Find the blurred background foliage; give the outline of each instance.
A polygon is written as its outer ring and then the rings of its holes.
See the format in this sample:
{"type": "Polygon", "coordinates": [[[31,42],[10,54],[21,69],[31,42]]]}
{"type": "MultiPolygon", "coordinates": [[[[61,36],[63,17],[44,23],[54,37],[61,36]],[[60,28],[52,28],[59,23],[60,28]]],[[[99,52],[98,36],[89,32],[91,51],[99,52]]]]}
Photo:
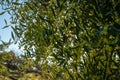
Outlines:
{"type": "MultiPolygon", "coordinates": [[[[1,14],[7,13],[11,15],[11,24],[13,25],[7,27],[12,27],[13,31],[11,33],[12,39],[15,43],[19,41],[19,46],[24,48],[24,55],[22,55],[21,61],[18,66],[17,72],[20,71],[23,78],[20,78],[20,80],[24,80],[28,75],[34,77],[39,74],[39,76],[35,79],[43,78],[41,80],[78,80],[118,80],[120,77],[120,35],[120,0],[23,0],[25,1],[19,0],[1,0],[0,5],[1,3],[3,11],[1,14]],[[29,73],[29,71],[34,69],[38,71],[33,74],[29,73]]],[[[1,64],[1,73],[5,72],[9,74],[7,71],[5,66],[1,64]]],[[[0,61],[6,60],[3,56],[0,61]]],[[[8,62],[11,58],[7,59],[8,62]]]]}

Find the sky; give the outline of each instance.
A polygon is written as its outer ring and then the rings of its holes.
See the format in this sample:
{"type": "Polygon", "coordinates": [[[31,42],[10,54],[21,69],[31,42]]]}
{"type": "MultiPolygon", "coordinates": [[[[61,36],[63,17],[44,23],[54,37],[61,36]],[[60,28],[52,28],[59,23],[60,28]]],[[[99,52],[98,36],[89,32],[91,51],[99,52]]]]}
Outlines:
{"type": "MultiPolygon", "coordinates": [[[[0,40],[1,40],[5,42],[8,42],[11,37],[11,33],[12,29],[9,27],[10,28],[1,29],[6,25],[4,19],[6,19],[8,25],[10,25],[10,15],[6,13],[4,15],[0,15],[0,40]]],[[[7,51],[11,51],[11,50],[16,53],[18,54],[22,54],[20,53],[23,51],[18,48],[18,44],[14,44],[10,45],[8,49],[7,50],[7,51]]],[[[2,8],[0,5],[0,14],[2,12],[2,8]]],[[[0,41],[0,45],[1,44],[3,43],[0,41]]]]}
{"type": "MultiPolygon", "coordinates": [[[[9,20],[10,16],[6,13],[4,15],[0,15],[0,32],[1,40],[5,41],[9,41],[9,40],[11,36],[11,30],[12,32],[11,28],[2,29],[6,24],[5,25],[4,19],[6,19],[8,24],[11,24],[9,23],[10,19],[9,20]]],[[[1,5],[0,7],[0,14],[2,12],[1,5]]],[[[1,41],[0,43],[1,45],[1,41]]]]}

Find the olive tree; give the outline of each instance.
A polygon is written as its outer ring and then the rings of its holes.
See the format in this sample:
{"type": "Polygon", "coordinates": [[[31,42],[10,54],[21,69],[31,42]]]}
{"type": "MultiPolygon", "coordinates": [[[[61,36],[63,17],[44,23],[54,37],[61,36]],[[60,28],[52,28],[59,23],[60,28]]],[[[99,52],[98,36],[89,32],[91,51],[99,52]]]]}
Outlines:
{"type": "Polygon", "coordinates": [[[18,0],[10,0],[6,1],[2,1],[1,3],[5,12],[7,12],[11,15],[11,24],[13,24],[13,26],[11,26],[13,30],[12,35],[13,40],[18,41],[19,39],[20,46],[23,46],[25,51],[26,51],[25,57],[35,58],[34,59],[36,64],[41,64],[43,69],[45,69],[47,74],[48,70],[54,74],[53,77],[55,80],[59,73],[62,74],[66,75],[66,79],[73,80],[106,80],[119,79],[120,77],[119,72],[120,74],[120,65],[119,60],[120,54],[120,21],[119,16],[120,18],[120,11],[119,13],[120,7],[120,1],[118,0],[103,0],[105,1],[99,0],[27,0],[23,2],[18,0]],[[55,68],[59,70],[57,70],[53,69],[55,68]]]}

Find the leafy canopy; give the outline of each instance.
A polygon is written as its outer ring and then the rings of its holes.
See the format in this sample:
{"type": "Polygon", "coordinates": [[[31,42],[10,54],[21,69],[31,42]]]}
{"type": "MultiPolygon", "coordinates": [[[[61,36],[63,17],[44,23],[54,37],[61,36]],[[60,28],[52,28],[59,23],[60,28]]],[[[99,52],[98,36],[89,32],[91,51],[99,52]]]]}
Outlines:
{"type": "MultiPolygon", "coordinates": [[[[99,0],[27,0],[23,2],[18,0],[12,1],[13,0],[8,0],[6,1],[2,1],[1,4],[3,5],[5,12],[8,12],[11,16],[11,24],[15,25],[13,26],[12,27],[13,31],[12,33],[12,37],[15,41],[19,40],[20,44],[20,46],[24,46],[24,50],[26,51],[25,55],[26,59],[28,57],[35,58],[35,63],[41,63],[41,65],[43,65],[46,70],[48,69],[49,65],[56,65],[58,65],[51,68],[54,68],[56,67],[60,69],[57,72],[51,69],[50,70],[57,76],[58,73],[63,73],[67,75],[66,78],[70,80],[95,80],[104,80],[119,79],[120,75],[119,74],[120,68],[119,64],[120,50],[119,52],[120,46],[120,18],[119,20],[120,14],[120,1],[118,0],[103,0],[105,1],[99,0]],[[45,67],[44,65],[48,65],[48,66],[45,67]]],[[[0,13],[4,15],[4,12],[0,13]]]]}

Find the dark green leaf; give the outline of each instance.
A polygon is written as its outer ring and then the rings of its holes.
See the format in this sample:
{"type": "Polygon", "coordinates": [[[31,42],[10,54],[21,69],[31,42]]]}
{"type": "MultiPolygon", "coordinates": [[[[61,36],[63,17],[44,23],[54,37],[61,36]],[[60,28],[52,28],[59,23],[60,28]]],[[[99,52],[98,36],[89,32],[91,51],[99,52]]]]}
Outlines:
{"type": "Polygon", "coordinates": [[[16,2],[12,2],[12,4],[19,5],[21,5],[21,3],[16,2]]]}
{"type": "Polygon", "coordinates": [[[1,12],[0,15],[2,15],[6,12],[1,12]]]}
{"type": "Polygon", "coordinates": [[[15,40],[14,34],[15,33],[11,32],[12,39],[15,40]]]}
{"type": "Polygon", "coordinates": [[[57,6],[60,7],[60,2],[61,1],[57,0],[57,6]]]}
{"type": "Polygon", "coordinates": [[[11,24],[16,24],[18,22],[16,21],[11,21],[11,24]]]}
{"type": "Polygon", "coordinates": [[[7,25],[7,22],[5,18],[4,20],[6,25],[7,25]]]}
{"type": "Polygon", "coordinates": [[[51,7],[52,12],[55,17],[56,15],[54,9],[51,7]]]}
{"type": "Polygon", "coordinates": [[[3,29],[8,28],[10,26],[7,25],[2,28],[3,29]]]}

